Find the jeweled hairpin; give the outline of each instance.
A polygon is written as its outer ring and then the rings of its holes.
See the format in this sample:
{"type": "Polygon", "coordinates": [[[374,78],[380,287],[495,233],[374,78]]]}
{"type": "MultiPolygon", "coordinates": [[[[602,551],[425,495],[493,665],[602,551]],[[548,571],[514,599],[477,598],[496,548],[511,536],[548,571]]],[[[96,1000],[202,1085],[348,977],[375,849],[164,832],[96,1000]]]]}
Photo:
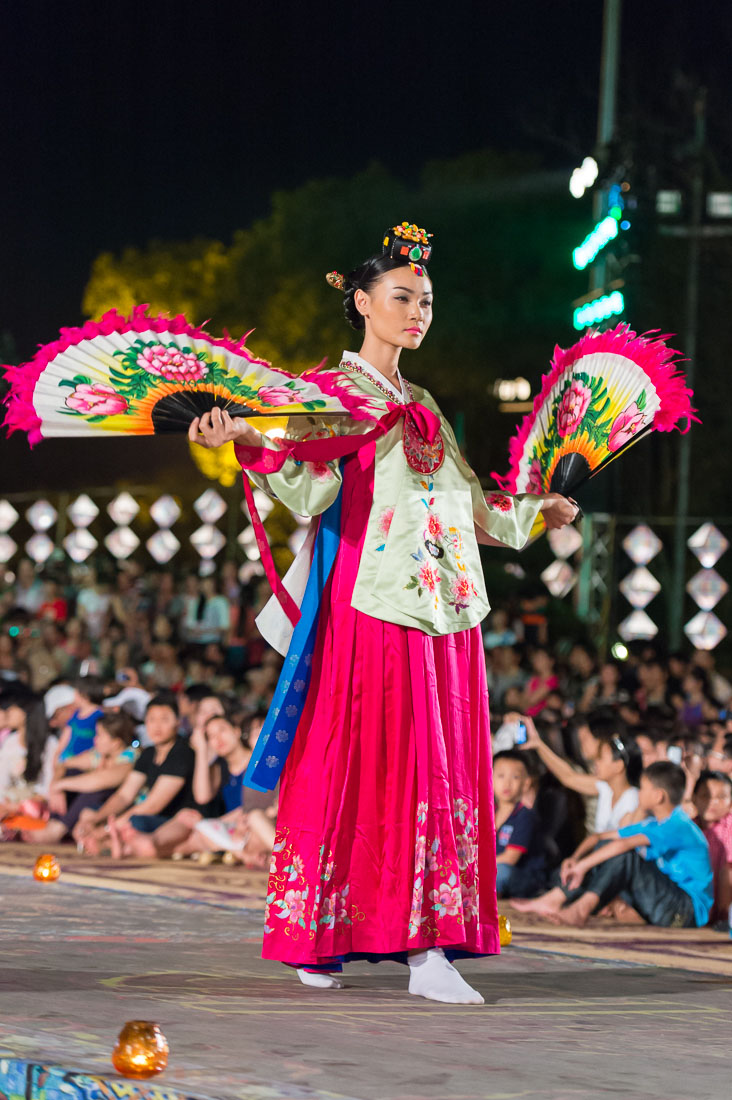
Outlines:
{"type": "Polygon", "coordinates": [[[345,276],[335,270],[326,274],[326,280],[330,286],[342,292],[345,292],[345,276]]]}

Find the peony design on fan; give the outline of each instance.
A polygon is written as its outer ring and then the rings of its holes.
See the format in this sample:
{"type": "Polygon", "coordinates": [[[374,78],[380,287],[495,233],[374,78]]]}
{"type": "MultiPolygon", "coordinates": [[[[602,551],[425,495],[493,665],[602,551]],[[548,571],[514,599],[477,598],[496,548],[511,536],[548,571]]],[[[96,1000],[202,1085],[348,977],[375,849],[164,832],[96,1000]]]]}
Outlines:
{"type": "Polygon", "coordinates": [[[219,405],[235,416],[265,417],[263,432],[280,432],[290,416],[348,417],[355,420],[377,421],[383,413],[382,405],[367,395],[342,372],[318,368],[295,375],[275,367],[246,348],[246,335],[237,341],[226,334],[220,339],[188,323],[185,317],[149,316],[145,305],[139,305],[127,317],[111,309],[99,320],[86,322],[82,327],[62,329],[58,339],[40,348],[29,363],[2,366],[11,388],[6,396],[5,428],[9,435],[18,430],[26,432],[31,445],[53,436],[136,435],[168,431],[185,432],[193,419],[219,405]]]}
{"type": "MultiPolygon", "coordinates": [[[[167,347],[161,344],[153,344],[145,347],[136,360],[137,365],[152,374],[160,376],[170,381],[196,382],[207,376],[209,368],[205,360],[205,353],[194,354],[193,352],[179,349],[173,345],[167,347]]],[[[129,353],[124,357],[129,360],[129,353]]]]}
{"type": "MultiPolygon", "coordinates": [[[[545,377],[531,413],[525,417],[510,445],[510,470],[506,476],[493,475],[501,488],[511,493],[559,492],[569,496],[613,458],[651,431],[687,430],[697,418],[691,404],[692,393],[677,362],[679,353],[668,347],[663,337],[650,333],[638,337],[625,323],[603,332],[589,330],[574,346],[566,350],[556,348],[550,371],[545,377]]],[[[539,516],[531,535],[541,534],[545,525],[539,516]]]]}
{"type": "Polygon", "coordinates": [[[65,404],[67,408],[78,414],[89,415],[100,419],[106,416],[122,414],[128,411],[128,404],[125,398],[120,395],[111,386],[101,383],[92,383],[91,379],[85,376],[77,375],[74,379],[62,384],[73,386],[72,392],[66,397],[65,404]]]}

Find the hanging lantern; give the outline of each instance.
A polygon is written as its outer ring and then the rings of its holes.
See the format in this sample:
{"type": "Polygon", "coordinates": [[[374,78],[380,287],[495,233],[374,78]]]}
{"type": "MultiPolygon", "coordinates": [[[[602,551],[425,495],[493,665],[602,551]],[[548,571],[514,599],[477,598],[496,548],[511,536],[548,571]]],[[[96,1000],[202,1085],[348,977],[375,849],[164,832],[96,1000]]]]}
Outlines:
{"type": "Polygon", "coordinates": [[[135,1020],[128,1022],[123,1026],[112,1054],[112,1063],[117,1071],[124,1076],[132,1078],[145,1079],[156,1075],[164,1070],[167,1066],[169,1050],[168,1042],[155,1022],[135,1020]]]}
{"type": "Polygon", "coordinates": [[[512,932],[510,919],[502,915],[499,915],[499,938],[501,947],[505,947],[510,945],[512,941],[512,932]]]}
{"type": "Polygon", "coordinates": [[[38,857],[34,866],[33,875],[36,881],[49,882],[58,880],[61,870],[57,860],[54,855],[46,853],[38,857]]]}

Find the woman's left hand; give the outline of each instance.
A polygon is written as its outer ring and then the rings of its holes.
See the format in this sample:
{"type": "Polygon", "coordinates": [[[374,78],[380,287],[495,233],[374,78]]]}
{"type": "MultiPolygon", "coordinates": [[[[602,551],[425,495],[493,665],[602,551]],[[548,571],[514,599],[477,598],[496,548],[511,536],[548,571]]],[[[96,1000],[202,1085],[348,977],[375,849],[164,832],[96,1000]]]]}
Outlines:
{"type": "Polygon", "coordinates": [[[541,509],[544,520],[548,529],[559,529],[573,522],[579,513],[579,506],[571,499],[557,493],[550,493],[543,496],[541,509]]]}

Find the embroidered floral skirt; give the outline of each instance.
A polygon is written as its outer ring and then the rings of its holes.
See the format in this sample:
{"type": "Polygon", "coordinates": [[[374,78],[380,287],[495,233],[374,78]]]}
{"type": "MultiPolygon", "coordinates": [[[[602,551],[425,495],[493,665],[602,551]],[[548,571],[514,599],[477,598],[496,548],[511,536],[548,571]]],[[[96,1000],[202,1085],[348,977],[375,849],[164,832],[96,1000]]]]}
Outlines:
{"type": "MultiPolygon", "coordinates": [[[[282,779],[278,823],[268,891],[263,956],[297,965],[320,964],[351,954],[389,954],[438,945],[465,953],[499,953],[493,797],[488,703],[483,646],[479,627],[438,638],[364,615],[326,589],[307,702],[282,779]]],[[[338,564],[334,584],[339,588],[338,564]]]]}

